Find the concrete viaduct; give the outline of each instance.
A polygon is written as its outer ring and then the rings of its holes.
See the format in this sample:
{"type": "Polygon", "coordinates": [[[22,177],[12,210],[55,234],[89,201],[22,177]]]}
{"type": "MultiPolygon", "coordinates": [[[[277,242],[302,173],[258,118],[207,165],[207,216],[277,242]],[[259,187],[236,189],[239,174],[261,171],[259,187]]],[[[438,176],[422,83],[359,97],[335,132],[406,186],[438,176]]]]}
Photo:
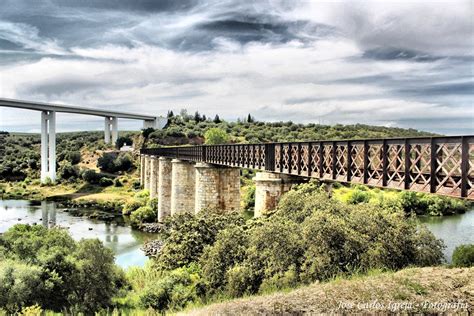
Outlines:
{"type": "Polygon", "coordinates": [[[54,182],[56,179],[56,112],[87,115],[104,117],[104,140],[106,144],[115,143],[118,138],[118,118],[132,119],[137,120],[143,120],[143,124],[144,128],[150,127],[157,128],[163,128],[166,123],[166,119],[162,117],[157,117],[153,116],[114,111],[110,111],[83,107],[78,107],[66,105],[46,103],[0,98],[0,106],[14,108],[38,111],[41,111],[41,181],[45,182],[48,177],[54,182]]]}
{"type": "Polygon", "coordinates": [[[281,196],[290,189],[293,184],[315,178],[328,183],[337,182],[430,193],[474,200],[474,135],[460,136],[375,139],[298,142],[254,144],[235,144],[150,148],[141,150],[141,182],[144,188],[150,190],[151,198],[158,197],[158,218],[160,222],[167,216],[185,212],[198,212],[207,208],[215,208],[225,210],[238,210],[240,206],[240,168],[259,170],[254,179],[256,184],[255,203],[255,216],[259,216],[264,212],[275,208],[281,196]]]}

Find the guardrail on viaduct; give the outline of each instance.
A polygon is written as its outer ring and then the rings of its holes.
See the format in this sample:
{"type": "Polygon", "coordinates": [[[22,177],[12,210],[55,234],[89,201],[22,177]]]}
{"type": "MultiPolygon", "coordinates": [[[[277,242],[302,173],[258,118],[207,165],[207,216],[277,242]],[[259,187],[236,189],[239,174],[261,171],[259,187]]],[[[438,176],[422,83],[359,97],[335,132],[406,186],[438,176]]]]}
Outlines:
{"type": "Polygon", "coordinates": [[[255,169],[304,177],[317,178],[322,180],[358,184],[366,184],[371,186],[433,193],[466,198],[474,200],[474,135],[464,136],[350,140],[243,144],[205,145],[197,146],[148,148],[140,150],[142,154],[234,167],[255,169]]]}

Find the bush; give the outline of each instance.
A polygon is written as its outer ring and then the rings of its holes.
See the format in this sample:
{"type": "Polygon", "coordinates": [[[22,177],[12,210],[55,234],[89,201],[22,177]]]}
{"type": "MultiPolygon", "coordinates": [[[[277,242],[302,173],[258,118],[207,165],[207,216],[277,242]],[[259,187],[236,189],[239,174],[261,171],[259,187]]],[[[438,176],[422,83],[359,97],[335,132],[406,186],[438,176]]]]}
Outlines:
{"type": "Polygon", "coordinates": [[[62,179],[75,179],[79,177],[80,172],[78,167],[76,166],[74,166],[70,163],[66,163],[59,169],[58,176],[62,179]]]}
{"type": "Polygon", "coordinates": [[[102,177],[101,179],[100,177],[99,184],[100,186],[105,187],[110,186],[114,184],[114,181],[111,179],[107,177],[102,177]]]}
{"type": "Polygon", "coordinates": [[[0,237],[0,269],[0,307],[12,312],[18,311],[24,306],[38,304],[44,309],[50,309],[58,312],[67,309],[89,313],[112,306],[112,298],[124,284],[123,276],[114,264],[114,256],[111,250],[107,248],[98,240],[83,240],[75,242],[66,230],[57,228],[48,229],[40,225],[32,226],[20,224],[12,227],[0,237]]]}
{"type": "Polygon", "coordinates": [[[142,223],[148,223],[155,222],[157,219],[157,211],[153,209],[149,206],[143,206],[132,212],[130,216],[130,220],[132,224],[133,225],[137,226],[142,223]]]}
{"type": "Polygon", "coordinates": [[[172,271],[157,273],[149,270],[156,269],[152,266],[145,267],[144,272],[146,277],[145,284],[135,284],[132,277],[132,285],[135,285],[135,289],[139,288],[139,303],[142,308],[153,308],[163,313],[168,310],[178,310],[183,308],[190,303],[197,301],[202,292],[200,291],[201,287],[200,271],[199,266],[194,264],[185,267],[176,269],[172,271]],[[143,285],[144,289],[140,289],[143,285]]]}
{"type": "Polygon", "coordinates": [[[243,207],[245,210],[249,210],[255,207],[255,192],[256,188],[254,184],[253,184],[249,186],[248,186],[243,197],[243,207]]]}
{"type": "Polygon", "coordinates": [[[126,144],[130,146],[133,144],[133,140],[129,137],[125,137],[121,136],[123,137],[118,137],[118,138],[115,144],[116,148],[119,149],[125,145],[126,144]]]}
{"type": "Polygon", "coordinates": [[[98,173],[94,170],[90,169],[86,169],[82,171],[82,179],[87,182],[93,184],[99,184],[100,181],[105,175],[98,173]]]}
{"type": "Polygon", "coordinates": [[[453,253],[452,258],[452,264],[457,267],[470,267],[474,266],[474,244],[464,244],[466,245],[461,245],[456,247],[453,253]]]}
{"type": "Polygon", "coordinates": [[[132,169],[134,165],[133,166],[133,161],[131,157],[128,153],[119,153],[121,154],[113,153],[106,153],[98,159],[97,166],[103,171],[113,173],[121,171],[128,171],[132,169]]]}
{"type": "Polygon", "coordinates": [[[191,263],[198,261],[205,246],[213,244],[218,233],[220,231],[231,225],[244,225],[244,220],[242,215],[236,213],[224,214],[209,210],[204,210],[196,215],[193,215],[188,213],[180,214],[167,218],[164,223],[164,229],[161,235],[165,243],[158,256],[156,262],[159,268],[165,270],[170,270],[185,266],[191,263]]]}
{"type": "Polygon", "coordinates": [[[115,178],[113,183],[115,187],[122,187],[123,185],[119,178],[115,178]]]}
{"type": "Polygon", "coordinates": [[[143,206],[145,206],[146,202],[143,200],[131,200],[133,201],[126,202],[122,211],[123,215],[129,215],[134,211],[143,206]]]}
{"type": "Polygon", "coordinates": [[[231,140],[230,139],[229,135],[223,130],[219,128],[212,128],[207,130],[204,136],[205,138],[205,143],[210,145],[223,144],[227,143],[231,140]]]}
{"type": "Polygon", "coordinates": [[[66,156],[66,160],[72,164],[72,165],[76,165],[76,164],[80,163],[81,159],[81,153],[78,151],[71,151],[73,152],[68,152],[66,156]]]}
{"type": "Polygon", "coordinates": [[[235,265],[240,263],[246,258],[246,249],[248,245],[248,239],[247,232],[241,226],[232,226],[219,232],[213,245],[205,248],[201,257],[200,262],[202,269],[202,275],[204,280],[206,281],[209,292],[215,292],[223,289],[226,285],[226,272],[235,265]]]}

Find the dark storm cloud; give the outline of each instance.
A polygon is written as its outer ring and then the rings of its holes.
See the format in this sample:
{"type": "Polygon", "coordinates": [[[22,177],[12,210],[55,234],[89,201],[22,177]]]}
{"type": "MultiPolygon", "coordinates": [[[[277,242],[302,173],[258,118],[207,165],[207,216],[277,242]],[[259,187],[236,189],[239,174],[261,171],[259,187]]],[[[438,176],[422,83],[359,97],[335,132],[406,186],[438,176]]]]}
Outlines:
{"type": "Polygon", "coordinates": [[[391,47],[385,47],[381,48],[371,49],[364,52],[363,57],[368,58],[380,60],[411,60],[420,62],[424,62],[433,61],[441,58],[442,57],[432,56],[425,53],[409,50],[391,47]]]}

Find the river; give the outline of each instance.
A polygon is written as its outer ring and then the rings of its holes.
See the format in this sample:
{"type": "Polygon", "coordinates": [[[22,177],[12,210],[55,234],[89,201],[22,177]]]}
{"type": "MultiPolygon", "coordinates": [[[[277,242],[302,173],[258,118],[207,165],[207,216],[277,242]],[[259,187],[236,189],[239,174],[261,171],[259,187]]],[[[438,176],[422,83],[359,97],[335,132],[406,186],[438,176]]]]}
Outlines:
{"type": "Polygon", "coordinates": [[[23,200],[0,200],[0,233],[4,232],[17,223],[42,225],[49,227],[56,225],[67,228],[71,235],[76,240],[83,238],[97,238],[103,242],[103,244],[113,250],[116,256],[116,263],[121,267],[126,268],[132,266],[143,266],[148,259],[140,248],[143,243],[152,235],[133,229],[120,218],[105,222],[100,220],[90,219],[86,217],[73,216],[63,208],[57,208],[53,202],[43,202],[39,205],[34,204],[29,201],[23,200]]]}
{"type": "MultiPolygon", "coordinates": [[[[17,223],[31,224],[35,223],[49,227],[56,225],[67,228],[74,239],[79,240],[83,238],[98,238],[108,247],[112,249],[116,256],[116,263],[123,268],[134,266],[143,266],[148,259],[140,249],[141,245],[148,239],[152,238],[152,235],[133,229],[119,218],[110,222],[74,216],[62,209],[56,207],[53,202],[43,202],[39,205],[33,205],[30,201],[22,200],[0,200],[0,233],[4,232],[17,223]]],[[[455,247],[461,244],[474,243],[474,208],[464,214],[440,217],[420,217],[420,221],[426,224],[436,237],[443,239],[447,247],[444,251],[447,261],[451,263],[451,256],[455,247]]]]}

